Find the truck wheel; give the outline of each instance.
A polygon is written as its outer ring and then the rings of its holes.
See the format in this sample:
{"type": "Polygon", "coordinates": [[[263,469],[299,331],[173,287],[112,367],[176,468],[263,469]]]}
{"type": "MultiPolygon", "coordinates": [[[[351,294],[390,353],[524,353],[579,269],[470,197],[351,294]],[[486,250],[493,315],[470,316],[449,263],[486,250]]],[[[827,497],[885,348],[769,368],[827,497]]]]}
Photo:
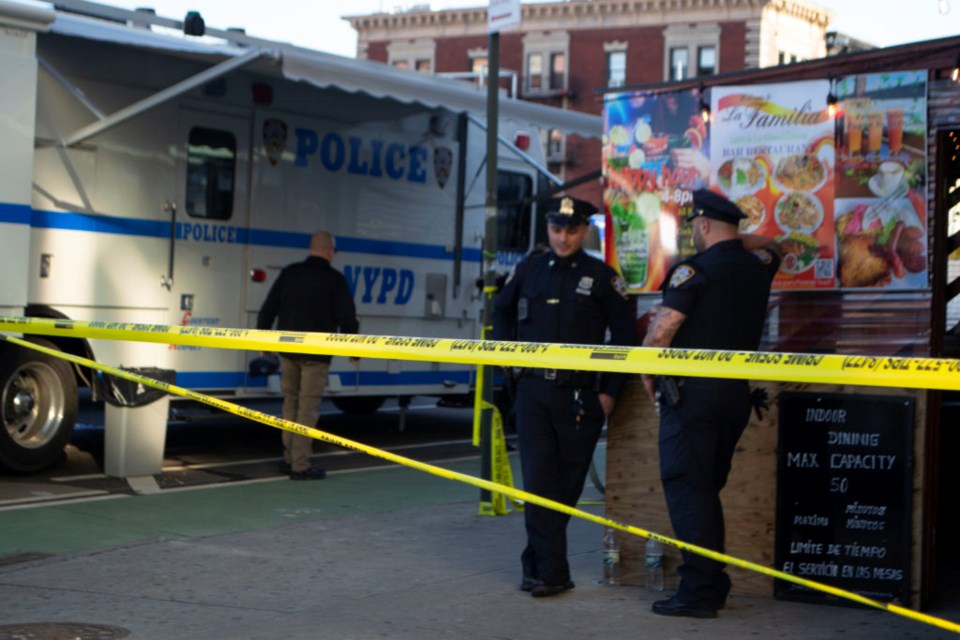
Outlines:
{"type": "MultiPolygon", "coordinates": [[[[0,411],[3,427],[0,431],[0,467],[10,471],[24,473],[37,472],[54,464],[59,460],[65,446],[70,441],[76,418],[78,404],[76,379],[68,362],[50,356],[13,345],[5,345],[0,352],[0,411]]],[[[38,339],[33,341],[42,346],[56,348],[47,341],[38,339]]]]}
{"type": "Polygon", "coordinates": [[[366,397],[358,396],[350,397],[338,397],[331,399],[334,406],[342,412],[348,415],[369,415],[374,413],[385,403],[385,398],[381,396],[370,396],[366,397]]]}

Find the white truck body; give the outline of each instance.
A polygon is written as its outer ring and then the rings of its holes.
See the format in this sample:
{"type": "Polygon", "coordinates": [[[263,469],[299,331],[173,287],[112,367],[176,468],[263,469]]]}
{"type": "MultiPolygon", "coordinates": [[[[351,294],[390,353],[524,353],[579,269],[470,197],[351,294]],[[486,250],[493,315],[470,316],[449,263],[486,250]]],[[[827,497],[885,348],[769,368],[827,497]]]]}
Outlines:
{"type": "MultiPolygon", "coordinates": [[[[309,235],[318,228],[332,231],[338,242],[334,266],[344,272],[353,290],[363,333],[472,338],[480,336],[482,301],[474,283],[481,274],[481,250],[485,229],[483,96],[465,84],[214,30],[202,39],[159,32],[180,23],[76,0],[51,6],[26,0],[0,0],[0,164],[0,270],[0,313],[94,320],[252,328],[261,303],[281,267],[306,257],[309,235]]],[[[37,389],[57,376],[4,345],[0,358],[6,429],[0,432],[0,466],[27,472],[49,464],[69,436],[71,398],[46,400],[37,389]]],[[[107,341],[50,340],[58,347],[113,365],[174,369],[180,386],[246,396],[265,393],[266,379],[247,374],[252,353],[107,341]]],[[[334,358],[327,392],[336,398],[429,395],[467,392],[474,376],[471,366],[364,359],[357,367],[345,358],[334,358]]],[[[588,136],[600,135],[600,118],[504,100],[499,127],[503,140],[529,130],[534,144],[524,153],[501,143],[497,161],[506,200],[533,195],[543,182],[537,168],[544,158],[538,130],[556,129],[588,136]]],[[[507,207],[500,225],[510,229],[513,244],[497,256],[506,271],[533,243],[536,215],[507,207]]]]}

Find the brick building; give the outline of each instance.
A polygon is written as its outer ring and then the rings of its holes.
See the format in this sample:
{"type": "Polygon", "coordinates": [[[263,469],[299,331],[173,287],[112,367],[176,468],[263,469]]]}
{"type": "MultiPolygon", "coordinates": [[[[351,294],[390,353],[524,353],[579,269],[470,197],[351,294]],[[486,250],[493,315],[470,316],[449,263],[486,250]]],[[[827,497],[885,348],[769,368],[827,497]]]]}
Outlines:
{"type": "MultiPolygon", "coordinates": [[[[641,85],[795,62],[826,56],[825,36],[832,13],[804,0],[573,0],[522,5],[523,25],[500,34],[501,84],[506,95],[559,107],[600,114],[603,104],[597,92],[606,87],[641,85]]],[[[426,6],[399,12],[347,17],[358,34],[358,56],[420,71],[466,77],[482,85],[488,55],[487,14],[485,7],[432,11],[426,6]]],[[[554,131],[547,142],[552,171],[569,181],[600,167],[600,140],[566,139],[554,131]]],[[[575,194],[599,204],[601,193],[599,182],[577,187],[575,194]]]]}

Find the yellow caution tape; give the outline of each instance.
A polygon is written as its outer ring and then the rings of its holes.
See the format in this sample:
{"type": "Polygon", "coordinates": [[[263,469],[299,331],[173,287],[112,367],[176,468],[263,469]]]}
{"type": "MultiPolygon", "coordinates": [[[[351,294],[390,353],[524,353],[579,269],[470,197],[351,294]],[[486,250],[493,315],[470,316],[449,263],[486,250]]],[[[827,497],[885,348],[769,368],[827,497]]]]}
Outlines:
{"type": "Polygon", "coordinates": [[[499,492],[517,500],[547,508],[634,535],[659,541],[664,544],[724,563],[760,573],[770,577],[790,582],[956,633],[960,633],[960,624],[893,604],[880,602],[843,589],[805,579],[748,561],[684,542],[634,526],[624,524],[518,489],[418,461],[303,425],[146,377],[12,337],[0,336],[0,339],[115,376],[134,381],[179,396],[203,403],[231,414],[295,433],[355,450],[443,478],[460,482],[493,492],[499,492]]]}
{"type": "MultiPolygon", "coordinates": [[[[514,486],[503,426],[502,416],[497,408],[491,405],[485,405],[494,412],[493,414],[490,443],[491,451],[491,480],[496,484],[513,488],[514,486]]],[[[491,501],[481,501],[479,508],[479,515],[492,516],[508,515],[507,500],[509,496],[501,492],[491,492],[491,501]]],[[[511,500],[516,511],[523,511],[523,501],[511,500]]]]}
{"type": "MultiPolygon", "coordinates": [[[[483,399],[484,391],[484,366],[480,365],[477,369],[475,392],[473,431],[473,446],[478,447],[482,446],[481,429],[481,418],[483,411],[488,410],[493,411],[490,439],[488,445],[490,449],[491,471],[491,481],[513,487],[512,472],[507,454],[506,441],[503,425],[502,416],[496,406],[487,402],[483,399]]],[[[507,496],[499,492],[490,494],[490,500],[481,500],[479,506],[479,515],[489,516],[508,515],[507,496]]],[[[523,507],[521,502],[513,501],[514,506],[517,511],[522,511],[523,507]]]]}
{"type": "Polygon", "coordinates": [[[0,332],[18,332],[78,338],[122,340],[206,347],[438,362],[478,364],[703,377],[927,389],[960,390],[960,360],[948,359],[764,352],[554,344],[524,342],[293,332],[108,322],[89,322],[0,316],[0,332]]]}
{"type": "Polygon", "coordinates": [[[486,404],[483,398],[484,386],[484,365],[478,365],[475,378],[474,399],[473,430],[472,445],[478,448],[481,444],[482,422],[482,411],[486,408],[486,404]]]}

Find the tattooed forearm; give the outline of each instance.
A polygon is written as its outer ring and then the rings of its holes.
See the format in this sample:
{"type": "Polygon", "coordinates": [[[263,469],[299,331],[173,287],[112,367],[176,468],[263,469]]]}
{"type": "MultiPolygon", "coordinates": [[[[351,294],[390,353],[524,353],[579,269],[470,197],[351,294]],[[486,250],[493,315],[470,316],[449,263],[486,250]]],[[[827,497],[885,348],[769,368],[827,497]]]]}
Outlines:
{"type": "Polygon", "coordinates": [[[659,305],[651,310],[652,315],[646,335],[643,341],[643,346],[658,347],[668,347],[685,319],[685,314],[670,308],[659,305]]]}

